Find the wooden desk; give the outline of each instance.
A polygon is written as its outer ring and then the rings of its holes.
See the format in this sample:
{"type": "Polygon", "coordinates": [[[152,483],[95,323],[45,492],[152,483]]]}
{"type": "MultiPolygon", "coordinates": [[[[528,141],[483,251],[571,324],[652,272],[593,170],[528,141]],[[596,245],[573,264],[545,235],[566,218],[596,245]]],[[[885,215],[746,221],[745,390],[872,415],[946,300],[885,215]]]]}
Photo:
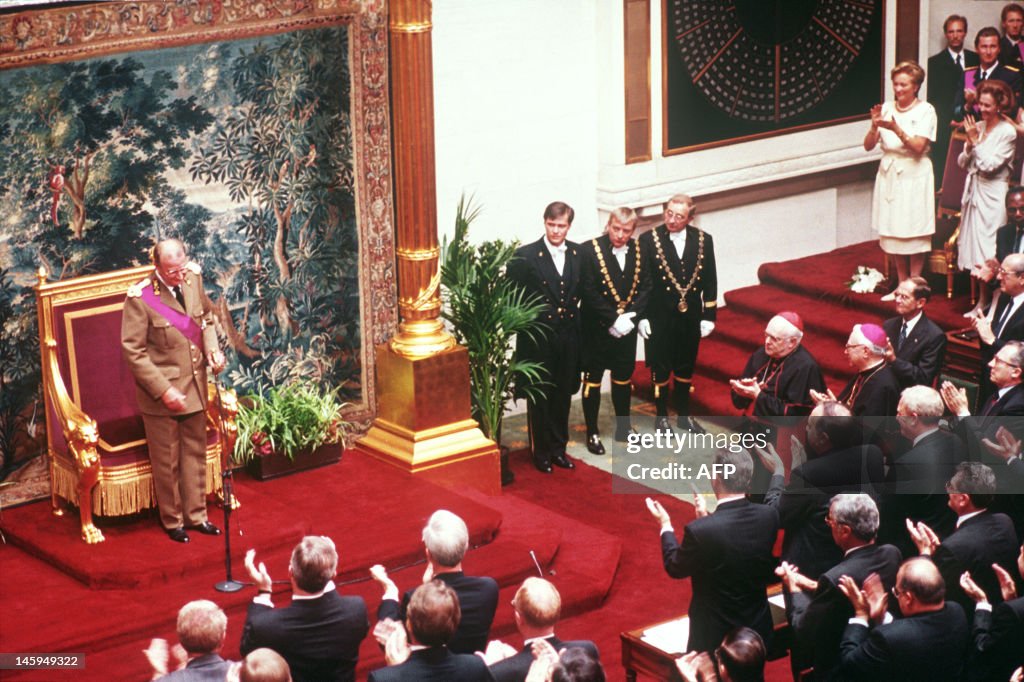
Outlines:
{"type": "MultiPolygon", "coordinates": [[[[685,652],[671,652],[663,650],[644,640],[643,636],[646,631],[658,626],[671,623],[685,617],[685,615],[667,619],[632,630],[620,633],[622,665],[625,669],[626,681],[636,682],[638,673],[642,673],[656,680],[672,682],[682,682],[674,662],[685,652]]],[[[773,603],[772,610],[774,625],[774,635],[776,639],[789,636],[789,628],[784,609],[778,609],[773,603]]],[[[781,585],[776,584],[768,588],[767,593],[769,598],[781,595],[781,585]]]]}

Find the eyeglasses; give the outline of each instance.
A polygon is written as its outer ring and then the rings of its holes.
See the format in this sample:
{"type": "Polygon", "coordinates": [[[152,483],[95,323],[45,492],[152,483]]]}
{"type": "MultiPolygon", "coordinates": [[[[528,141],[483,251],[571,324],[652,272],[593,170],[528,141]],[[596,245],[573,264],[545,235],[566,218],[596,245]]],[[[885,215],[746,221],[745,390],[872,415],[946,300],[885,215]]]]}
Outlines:
{"type": "Polygon", "coordinates": [[[856,348],[864,348],[868,347],[864,344],[849,344],[849,343],[845,345],[845,351],[849,351],[856,348]]]}
{"type": "Polygon", "coordinates": [[[186,273],[188,269],[185,265],[177,268],[166,270],[164,274],[171,276],[175,276],[186,273]]]}
{"type": "Polygon", "coordinates": [[[900,595],[904,593],[906,591],[902,591],[896,586],[892,586],[891,591],[892,595],[896,598],[899,599],[900,595]]]}
{"type": "Polygon", "coordinates": [[[1020,365],[1008,362],[998,356],[998,355],[993,357],[993,362],[997,364],[1002,364],[1009,367],[1020,369],[1020,365]]]}
{"type": "Polygon", "coordinates": [[[1012,274],[1016,276],[1020,277],[1023,271],[1018,271],[1008,270],[1000,266],[997,270],[997,274],[1007,275],[1008,274],[1012,274]]]}

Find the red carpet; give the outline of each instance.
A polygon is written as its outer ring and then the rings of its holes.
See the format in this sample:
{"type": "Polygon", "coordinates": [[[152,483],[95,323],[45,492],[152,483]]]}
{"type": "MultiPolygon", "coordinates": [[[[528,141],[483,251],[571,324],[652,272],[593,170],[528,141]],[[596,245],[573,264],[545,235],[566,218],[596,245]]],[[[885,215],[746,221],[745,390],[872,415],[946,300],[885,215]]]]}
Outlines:
{"type": "MultiPolygon", "coordinates": [[[[715,332],[701,343],[694,382],[692,412],[701,415],[735,415],[740,413],[732,406],[727,381],[739,376],[751,352],[763,343],[763,330],[769,319],[780,310],[792,310],[802,315],[805,326],[804,346],[818,359],[829,387],[838,394],[852,374],[843,354],[843,348],[853,325],[859,323],[878,323],[895,315],[893,303],[880,301],[880,294],[855,294],[849,291],[845,283],[860,264],[882,270],[883,255],[874,240],[791,261],[763,264],[758,271],[760,284],[729,291],[724,295],[726,306],[719,309],[715,332]]],[[[928,276],[934,292],[926,312],[942,329],[951,330],[968,326],[962,314],[971,307],[965,291],[961,291],[951,300],[945,297],[945,277],[928,276]]],[[[650,398],[650,374],[641,361],[632,379],[643,397],[650,398]]]]}

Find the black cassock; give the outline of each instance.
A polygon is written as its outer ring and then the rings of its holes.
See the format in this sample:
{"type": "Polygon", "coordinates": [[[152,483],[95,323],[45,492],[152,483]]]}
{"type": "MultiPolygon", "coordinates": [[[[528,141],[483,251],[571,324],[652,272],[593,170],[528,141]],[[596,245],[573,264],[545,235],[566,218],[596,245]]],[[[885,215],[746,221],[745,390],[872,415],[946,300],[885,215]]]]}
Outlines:
{"type": "Polygon", "coordinates": [[[735,407],[746,410],[753,402],[751,414],[755,416],[801,416],[809,414],[814,405],[810,397],[810,390],[821,392],[826,390],[821,370],[815,358],[802,346],[798,346],[795,350],[783,358],[770,358],[762,347],[756,350],[749,359],[742,373],[741,378],[753,378],[762,384],[762,389],[755,401],[732,392],[732,401],[735,407]]]}
{"type": "Polygon", "coordinates": [[[849,406],[854,416],[889,417],[895,416],[900,394],[900,385],[890,366],[884,363],[858,373],[850,381],[839,396],[839,400],[849,406]]]}

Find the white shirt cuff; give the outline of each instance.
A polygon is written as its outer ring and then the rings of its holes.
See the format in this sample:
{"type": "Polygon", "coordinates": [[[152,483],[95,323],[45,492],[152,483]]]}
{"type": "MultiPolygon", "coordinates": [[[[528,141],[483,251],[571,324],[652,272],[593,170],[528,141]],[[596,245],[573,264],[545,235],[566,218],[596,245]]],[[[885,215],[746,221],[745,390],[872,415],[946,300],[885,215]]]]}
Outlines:
{"type": "Polygon", "coordinates": [[[992,607],[991,603],[986,600],[975,603],[975,611],[979,610],[992,611],[992,607]]]}
{"type": "Polygon", "coordinates": [[[665,524],[661,526],[660,534],[666,533],[664,532],[669,532],[674,534],[674,529],[672,525],[670,524],[665,524]]]}

